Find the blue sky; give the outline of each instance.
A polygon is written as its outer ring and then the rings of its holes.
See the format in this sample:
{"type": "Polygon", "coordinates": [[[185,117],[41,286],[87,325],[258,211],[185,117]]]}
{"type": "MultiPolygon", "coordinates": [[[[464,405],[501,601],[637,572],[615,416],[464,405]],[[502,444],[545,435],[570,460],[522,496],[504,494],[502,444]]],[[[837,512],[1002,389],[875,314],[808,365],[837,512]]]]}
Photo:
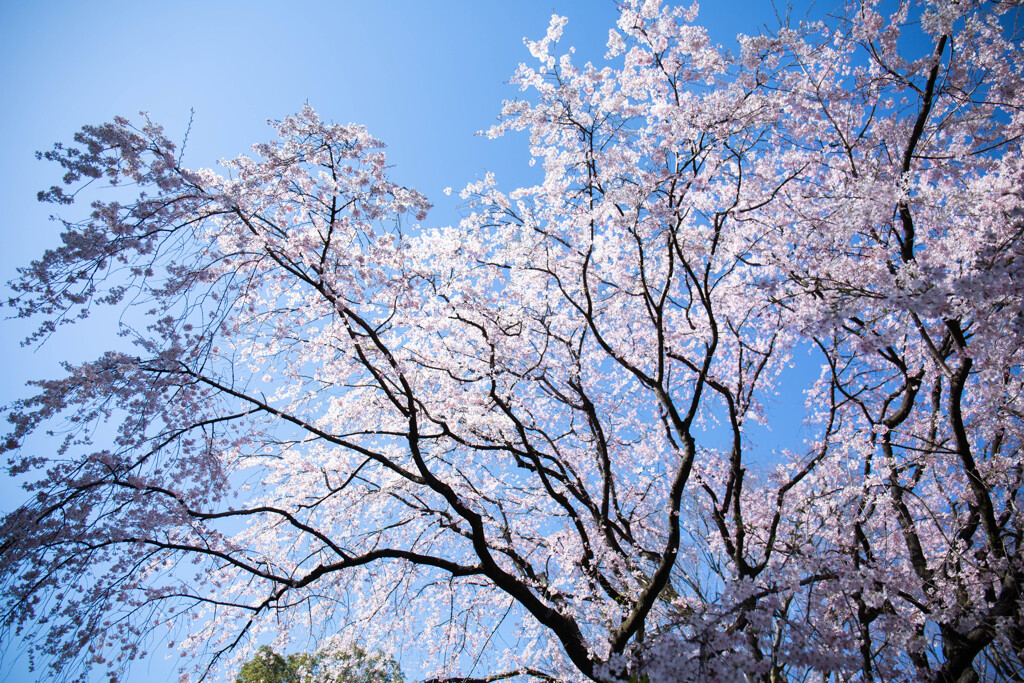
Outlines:
{"type": "MultiPolygon", "coordinates": [[[[543,37],[552,12],[570,17],[561,45],[577,47],[577,61],[601,61],[608,30],[617,16],[613,0],[526,0],[518,2],[439,0],[245,2],[184,0],[169,2],[20,2],[0,0],[0,90],[6,105],[0,109],[0,200],[4,210],[0,278],[5,282],[58,237],[57,225],[46,220],[53,208],[36,204],[35,193],[60,179],[57,168],[34,159],[34,152],[71,137],[77,128],[145,110],[180,141],[195,110],[184,161],[191,167],[214,166],[218,159],[249,152],[249,145],[271,137],[265,121],[298,111],[308,100],[326,121],[360,123],[388,144],[394,180],[423,191],[437,207],[423,224],[442,225],[458,222],[458,198],[442,194],[444,186],[458,188],[492,170],[505,190],[532,181],[538,169],[529,169],[526,138],[517,136],[495,141],[473,135],[493,124],[502,102],[519,92],[506,83],[519,62],[531,59],[521,39],[543,37]]],[[[114,343],[112,323],[101,316],[91,323],[56,336],[39,350],[19,348],[18,342],[30,328],[18,321],[6,321],[0,331],[0,405],[26,393],[25,380],[57,374],[59,360],[85,360],[114,343]]],[[[732,48],[737,32],[753,33],[774,15],[767,0],[735,0],[702,10],[698,22],[709,26],[714,40],[732,48]]],[[[171,666],[162,660],[138,666],[127,681],[172,680],[171,666]]],[[[7,658],[0,667],[0,681],[32,681],[24,661],[7,658]]],[[[17,503],[17,489],[0,481],[1,512],[17,503]]],[[[65,214],[79,217],[85,207],[72,207],[65,214]]]]}
{"type": "MultiPolygon", "coordinates": [[[[59,179],[57,169],[34,159],[34,152],[71,137],[81,126],[146,111],[178,141],[184,136],[192,108],[195,114],[184,161],[192,167],[215,165],[218,159],[250,152],[250,145],[271,137],[265,122],[298,111],[308,100],[327,121],[360,123],[388,144],[395,180],[424,191],[438,207],[429,220],[447,224],[457,220],[455,201],[441,194],[444,186],[460,187],[491,169],[510,182],[524,182],[528,155],[524,139],[491,141],[473,135],[493,122],[503,99],[517,94],[506,82],[519,61],[530,58],[521,38],[542,36],[553,9],[573,17],[566,44],[587,45],[596,59],[616,14],[612,2],[524,3],[398,2],[297,2],[288,6],[271,2],[173,2],[7,3],[0,18],[0,88],[8,105],[1,111],[0,196],[5,207],[4,248],[0,253],[0,277],[5,281],[58,237],[57,225],[46,221],[53,208],[35,203],[35,193],[59,179]]],[[[28,367],[43,359],[50,366],[68,350],[47,348],[4,366],[3,393],[33,375],[28,367]]],[[[27,327],[7,323],[3,333],[3,348],[11,350],[27,327]]],[[[76,347],[86,356],[101,348],[87,344],[76,347]]]]}

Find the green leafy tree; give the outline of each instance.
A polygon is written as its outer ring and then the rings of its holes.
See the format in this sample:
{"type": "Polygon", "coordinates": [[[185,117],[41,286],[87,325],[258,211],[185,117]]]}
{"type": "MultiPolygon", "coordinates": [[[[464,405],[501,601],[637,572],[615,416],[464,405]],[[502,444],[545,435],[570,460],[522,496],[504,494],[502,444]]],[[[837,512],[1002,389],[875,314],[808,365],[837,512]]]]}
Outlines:
{"type": "Polygon", "coordinates": [[[254,657],[243,665],[234,683],[404,683],[404,677],[397,662],[390,657],[380,652],[369,653],[357,646],[339,650],[324,650],[314,653],[301,653],[282,656],[268,646],[262,646],[254,657]]]}

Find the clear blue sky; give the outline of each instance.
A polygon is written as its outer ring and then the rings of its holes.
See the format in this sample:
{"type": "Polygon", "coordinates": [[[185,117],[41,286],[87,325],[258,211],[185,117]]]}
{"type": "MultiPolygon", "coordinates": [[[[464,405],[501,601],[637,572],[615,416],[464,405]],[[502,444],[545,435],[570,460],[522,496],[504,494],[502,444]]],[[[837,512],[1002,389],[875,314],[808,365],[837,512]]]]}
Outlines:
{"type": "MultiPolygon", "coordinates": [[[[394,180],[422,190],[436,206],[425,225],[458,222],[457,197],[441,194],[446,185],[458,189],[486,171],[494,171],[505,189],[533,181],[524,136],[493,141],[473,135],[493,123],[502,101],[518,94],[507,82],[519,62],[531,59],[521,39],[543,37],[552,12],[570,17],[561,45],[577,47],[577,61],[601,61],[608,32],[617,16],[614,0],[459,0],[221,1],[215,0],[51,2],[0,0],[0,157],[0,205],[3,209],[0,279],[5,282],[58,237],[57,225],[46,220],[53,208],[35,203],[35,193],[59,180],[58,170],[32,156],[59,140],[68,141],[79,127],[146,110],[178,140],[184,135],[192,108],[196,111],[184,161],[192,167],[212,166],[221,158],[249,152],[250,144],[270,138],[265,121],[295,112],[308,100],[326,121],[360,123],[388,144],[394,180]]],[[[112,344],[113,328],[101,318],[89,325],[64,331],[39,350],[19,348],[18,341],[30,328],[17,321],[5,321],[0,331],[0,405],[25,394],[25,380],[58,374],[58,360],[87,360],[112,344]]],[[[768,0],[737,0],[707,4],[697,21],[710,27],[713,40],[731,48],[738,32],[754,33],[773,16],[768,0]]],[[[172,666],[162,659],[135,667],[129,681],[172,680],[172,666]]],[[[14,661],[0,663],[0,680],[15,683],[36,680],[26,670],[24,658],[14,661]]],[[[17,504],[18,490],[0,480],[0,513],[17,504]]],[[[65,211],[69,217],[80,216],[84,206],[65,211]]]]}

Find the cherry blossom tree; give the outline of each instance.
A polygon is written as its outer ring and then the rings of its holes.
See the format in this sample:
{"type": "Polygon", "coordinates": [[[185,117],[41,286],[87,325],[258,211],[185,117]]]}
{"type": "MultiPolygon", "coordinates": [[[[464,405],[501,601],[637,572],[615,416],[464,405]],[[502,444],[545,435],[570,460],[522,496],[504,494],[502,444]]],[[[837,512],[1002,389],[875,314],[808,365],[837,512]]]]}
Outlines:
{"type": "Polygon", "coordinates": [[[437,680],[1007,680],[1018,680],[1024,660],[1021,488],[1024,180],[1024,71],[1015,2],[856,2],[822,21],[793,22],[742,40],[735,56],[712,44],[690,9],[634,0],[624,4],[603,65],[578,65],[557,46],[565,19],[557,16],[515,76],[525,99],[506,103],[492,136],[525,130],[544,182],[506,193],[491,175],[463,190],[467,215],[458,227],[431,227],[426,197],[389,179],[383,145],[358,126],[326,125],[310,107],[276,125],[278,138],[227,164],[227,174],[189,170],[159,126],[116,119],[44,154],[65,169],[64,182],[40,197],[65,206],[93,183],[139,186],[137,198],[94,202],[89,217],[64,221],[62,243],[22,271],[9,306],[39,322],[38,341],[103,305],[145,311],[145,323],[122,323],[123,347],[36,385],[38,394],[9,408],[8,473],[24,477],[30,499],[3,521],[0,566],[5,631],[32,640],[50,660],[119,669],[159,635],[181,634],[174,646],[199,657],[198,679],[246,660],[266,639],[330,635],[389,651],[414,643],[437,680]],[[810,353],[822,372],[806,393],[804,446],[777,451],[758,446],[776,391],[792,378],[793,357],[810,353]]]}

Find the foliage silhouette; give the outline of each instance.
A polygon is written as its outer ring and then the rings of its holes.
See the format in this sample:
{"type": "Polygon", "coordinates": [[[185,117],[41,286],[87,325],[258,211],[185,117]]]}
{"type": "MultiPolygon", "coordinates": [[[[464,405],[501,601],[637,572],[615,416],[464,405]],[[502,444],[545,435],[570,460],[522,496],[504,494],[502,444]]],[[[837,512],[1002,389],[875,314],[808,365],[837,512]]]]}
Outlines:
{"type": "Polygon", "coordinates": [[[392,659],[379,653],[370,654],[358,647],[339,649],[326,648],[314,653],[302,653],[283,656],[275,652],[268,646],[261,646],[254,657],[243,665],[234,683],[404,683],[404,678],[397,663],[392,659]]]}

